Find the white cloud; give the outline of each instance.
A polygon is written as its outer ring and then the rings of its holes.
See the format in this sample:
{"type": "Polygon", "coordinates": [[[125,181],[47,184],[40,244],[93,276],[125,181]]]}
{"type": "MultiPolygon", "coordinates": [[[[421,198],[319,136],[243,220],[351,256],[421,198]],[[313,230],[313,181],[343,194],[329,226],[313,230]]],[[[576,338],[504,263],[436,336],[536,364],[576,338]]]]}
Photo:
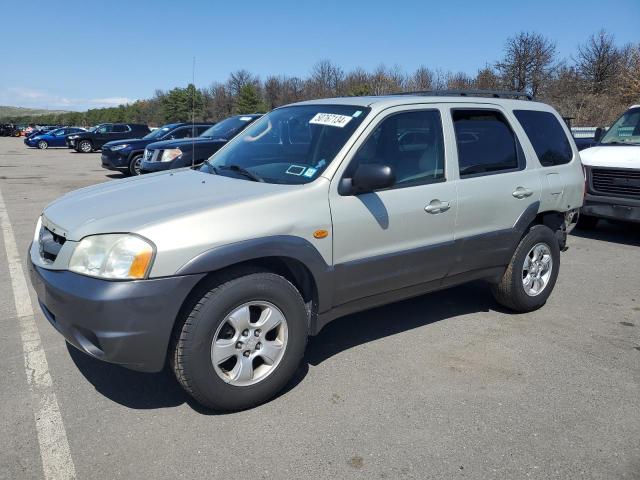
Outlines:
{"type": "Polygon", "coordinates": [[[83,98],[69,98],[57,95],[41,90],[19,87],[8,87],[4,88],[0,88],[0,105],[39,108],[80,110],[89,108],[108,107],[117,106],[123,104],[131,103],[135,100],[125,97],[113,97],[93,98],[89,99],[83,98]]]}

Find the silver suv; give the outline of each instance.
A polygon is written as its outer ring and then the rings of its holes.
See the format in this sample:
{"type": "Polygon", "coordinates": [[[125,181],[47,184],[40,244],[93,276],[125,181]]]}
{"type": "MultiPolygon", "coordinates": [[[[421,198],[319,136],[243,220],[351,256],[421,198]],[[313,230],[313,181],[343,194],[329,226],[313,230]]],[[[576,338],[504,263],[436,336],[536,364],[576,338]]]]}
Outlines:
{"type": "Polygon", "coordinates": [[[69,343],[96,358],[141,371],[160,371],[168,361],[182,387],[203,405],[222,410],[243,409],[266,401],[286,385],[302,361],[308,336],[317,334],[328,322],[340,316],[477,279],[488,280],[498,303],[520,313],[544,306],[556,282],[567,235],[584,197],[584,178],[578,152],[565,125],[555,111],[545,104],[496,94],[422,94],[316,100],[281,107],[264,116],[196,169],[184,169],[106,183],[75,191],[50,204],[39,219],[30,251],[32,281],[45,316],[69,343]]]}

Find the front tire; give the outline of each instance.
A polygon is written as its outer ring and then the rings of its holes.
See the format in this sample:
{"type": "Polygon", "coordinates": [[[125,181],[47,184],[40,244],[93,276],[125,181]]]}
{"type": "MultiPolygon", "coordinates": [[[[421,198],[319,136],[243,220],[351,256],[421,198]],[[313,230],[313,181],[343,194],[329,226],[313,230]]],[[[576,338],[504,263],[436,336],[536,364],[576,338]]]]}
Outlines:
{"type": "Polygon", "coordinates": [[[497,302],[505,307],[518,312],[529,312],[540,308],[545,304],[553,289],[557,279],[560,265],[560,250],[555,235],[551,229],[543,225],[534,225],[521,240],[513,255],[511,260],[499,283],[492,286],[492,293],[497,302]]]}
{"type": "Polygon", "coordinates": [[[93,151],[93,147],[92,143],[88,140],[81,140],[77,145],[77,151],[83,153],[89,153],[93,151]]]}
{"type": "Polygon", "coordinates": [[[237,272],[224,278],[200,297],[177,328],[174,337],[173,350],[170,360],[177,379],[184,389],[199,403],[212,409],[227,411],[246,409],[262,403],[276,395],[291,379],[303,358],[308,333],[306,308],[299,292],[288,280],[276,274],[264,272],[237,272]]]}
{"type": "Polygon", "coordinates": [[[129,166],[128,172],[130,176],[137,176],[141,174],[141,165],[143,156],[144,155],[140,154],[139,155],[135,155],[131,160],[129,166]]]}
{"type": "Polygon", "coordinates": [[[40,140],[37,144],[37,148],[43,150],[48,148],[48,142],[44,140],[40,140]]]}

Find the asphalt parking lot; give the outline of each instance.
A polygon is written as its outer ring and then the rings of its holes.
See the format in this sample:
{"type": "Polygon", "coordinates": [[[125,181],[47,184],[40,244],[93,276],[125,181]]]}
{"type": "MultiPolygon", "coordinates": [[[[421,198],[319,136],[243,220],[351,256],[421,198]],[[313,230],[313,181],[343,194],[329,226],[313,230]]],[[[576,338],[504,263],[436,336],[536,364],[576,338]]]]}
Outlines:
{"type": "MultiPolygon", "coordinates": [[[[217,414],[200,408],[184,394],[169,372],[146,375],[101,363],[67,346],[39,311],[33,290],[30,296],[51,382],[69,448],[72,470],[78,478],[341,478],[541,478],[640,479],[640,229],[604,224],[595,232],[572,234],[555,290],[545,308],[530,314],[514,315],[497,306],[484,283],[476,283],[338,319],[310,341],[304,365],[286,391],[266,405],[241,413],[217,414]]],[[[25,148],[21,139],[0,138],[0,190],[25,274],[28,248],[38,214],[50,201],[71,190],[104,181],[118,181],[121,175],[101,169],[99,154],[80,154],[64,149],[37,150],[25,148]]],[[[0,254],[1,363],[0,378],[0,479],[43,478],[47,452],[61,445],[41,445],[36,424],[43,421],[36,396],[31,395],[25,353],[7,255],[0,254]]],[[[0,251],[8,248],[0,235],[0,251]]]]}

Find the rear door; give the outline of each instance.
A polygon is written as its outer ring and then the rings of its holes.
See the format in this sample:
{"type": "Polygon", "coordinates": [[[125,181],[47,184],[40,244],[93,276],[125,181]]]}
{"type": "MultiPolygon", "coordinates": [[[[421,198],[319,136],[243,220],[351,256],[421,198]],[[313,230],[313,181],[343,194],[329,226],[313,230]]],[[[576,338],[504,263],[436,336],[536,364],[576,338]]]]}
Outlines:
{"type": "Polygon", "coordinates": [[[451,181],[450,165],[445,162],[445,144],[440,110],[431,106],[412,105],[409,111],[406,106],[390,109],[380,114],[364,132],[361,140],[333,178],[330,193],[330,201],[333,229],[335,279],[334,304],[339,305],[365,297],[441,280],[446,274],[452,263],[454,222],[457,208],[455,182],[451,181]],[[379,164],[391,166],[396,176],[395,184],[387,189],[359,195],[340,195],[338,185],[343,178],[351,178],[360,164],[379,164]]]}
{"type": "Polygon", "coordinates": [[[123,139],[132,138],[131,129],[130,125],[121,124],[113,125],[112,130],[109,134],[109,140],[118,140],[123,139]]]}
{"type": "Polygon", "coordinates": [[[569,140],[570,133],[564,122],[554,113],[547,111],[517,109],[512,112],[523,129],[531,145],[532,155],[536,156],[541,166],[539,170],[541,178],[541,211],[564,211],[569,208],[573,208],[581,203],[584,187],[584,177],[578,157],[578,152],[569,140]]]}
{"type": "Polygon", "coordinates": [[[458,164],[457,173],[459,179],[457,183],[458,212],[455,229],[457,256],[458,260],[450,275],[506,265],[513,253],[514,229],[520,218],[538,211],[540,200],[540,178],[536,163],[527,161],[520,138],[522,134],[519,128],[515,128],[510,113],[497,106],[473,105],[452,107],[450,113],[456,139],[458,164]]]}
{"type": "Polygon", "coordinates": [[[93,139],[94,148],[100,148],[107,142],[115,138],[112,138],[113,130],[114,125],[108,124],[109,125],[104,125],[97,129],[93,136],[94,140],[93,139]]]}

